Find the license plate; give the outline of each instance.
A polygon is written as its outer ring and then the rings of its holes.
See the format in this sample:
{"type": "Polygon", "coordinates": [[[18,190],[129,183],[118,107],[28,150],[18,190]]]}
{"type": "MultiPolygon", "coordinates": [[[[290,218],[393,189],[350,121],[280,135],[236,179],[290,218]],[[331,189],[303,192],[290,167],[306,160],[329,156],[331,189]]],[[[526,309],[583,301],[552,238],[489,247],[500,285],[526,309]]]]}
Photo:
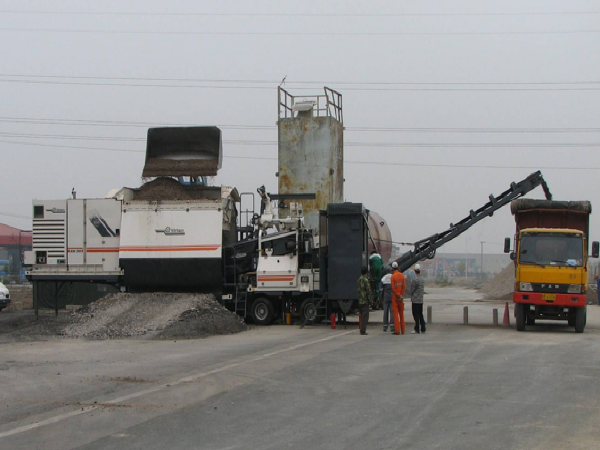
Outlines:
{"type": "Polygon", "coordinates": [[[552,301],[556,300],[556,294],[542,294],[542,299],[548,301],[552,301]]]}

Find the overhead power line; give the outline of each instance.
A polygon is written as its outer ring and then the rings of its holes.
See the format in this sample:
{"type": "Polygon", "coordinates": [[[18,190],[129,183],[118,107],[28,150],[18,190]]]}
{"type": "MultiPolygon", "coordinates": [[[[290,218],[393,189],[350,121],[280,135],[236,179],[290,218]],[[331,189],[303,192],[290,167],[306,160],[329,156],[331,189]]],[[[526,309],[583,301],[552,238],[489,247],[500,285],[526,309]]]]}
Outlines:
{"type": "MultiPolygon", "coordinates": [[[[42,125],[76,126],[111,127],[136,128],[167,127],[210,126],[216,126],[224,130],[233,130],[274,131],[278,129],[276,125],[211,124],[160,122],[135,122],[124,120],[100,120],[78,119],[22,117],[0,117],[0,124],[7,123],[42,125]]],[[[362,132],[406,132],[429,133],[595,133],[600,131],[600,127],[575,127],[537,128],[533,127],[525,128],[511,128],[507,127],[495,128],[474,127],[470,128],[462,127],[349,127],[344,127],[345,131],[362,132]]]]}
{"type": "Polygon", "coordinates": [[[180,13],[170,12],[136,12],[118,11],[110,12],[88,11],[63,11],[41,10],[0,10],[0,13],[20,14],[29,15],[61,15],[116,16],[120,15],[133,16],[170,16],[181,17],[198,16],[213,17],[217,16],[224,17],[435,17],[480,16],[548,16],[581,15],[600,14],[600,11],[581,11],[545,12],[541,11],[529,12],[493,12],[471,13],[241,13],[195,12],[180,13]]]}
{"type": "MultiPolygon", "coordinates": [[[[392,148],[396,147],[407,148],[547,148],[593,148],[600,147],[600,143],[584,143],[580,144],[574,143],[544,144],[448,144],[444,143],[434,144],[425,143],[413,144],[403,144],[389,143],[379,147],[388,147],[392,148]]],[[[95,147],[75,146],[59,144],[44,144],[32,142],[7,140],[0,140],[0,142],[19,145],[55,148],[60,148],[101,151],[140,153],[145,153],[145,150],[123,149],[113,148],[95,147]]],[[[222,142],[232,145],[276,145],[276,142],[266,141],[247,141],[225,140],[222,142]]],[[[373,147],[375,143],[363,143],[357,142],[349,146],[373,147]]],[[[261,159],[258,157],[254,156],[250,156],[249,159],[261,159]]]]}
{"type": "MultiPolygon", "coordinates": [[[[600,147],[600,142],[588,143],[426,143],[374,142],[359,142],[347,141],[343,144],[348,147],[393,148],[589,148],[600,147]]],[[[12,137],[32,139],[87,140],[95,140],[118,141],[130,142],[134,141],[145,142],[145,138],[117,137],[78,135],[57,135],[22,133],[6,133],[0,132],[0,137],[12,137]]],[[[268,146],[274,146],[278,145],[278,141],[268,140],[236,139],[225,139],[221,142],[228,144],[235,145],[268,146]]]]}
{"type": "MultiPolygon", "coordinates": [[[[13,123],[66,126],[124,127],[139,128],[175,126],[216,126],[222,129],[249,130],[260,130],[273,131],[277,129],[276,125],[213,124],[185,123],[145,122],[106,120],[50,118],[12,117],[0,116],[0,123],[13,123]]],[[[600,127],[577,127],[515,128],[503,127],[499,128],[479,127],[468,128],[464,127],[356,127],[346,126],[345,131],[366,132],[414,132],[437,133],[592,133],[600,131],[600,127]]]]}
{"type": "Polygon", "coordinates": [[[559,34],[581,34],[600,33],[600,30],[593,29],[583,30],[569,30],[509,31],[435,32],[271,32],[265,31],[247,32],[233,31],[229,32],[225,31],[187,31],[179,30],[175,31],[159,30],[113,30],[91,29],[65,29],[43,28],[23,28],[1,27],[0,31],[17,32],[23,32],[85,34],[115,34],[156,35],[200,35],[223,36],[305,36],[313,37],[324,36],[436,36],[459,35],[536,35],[559,34]]]}
{"type": "Polygon", "coordinates": [[[0,216],[4,216],[9,217],[23,219],[31,219],[31,217],[29,216],[25,216],[11,213],[5,212],[1,212],[0,210],[0,216]]]}
{"type": "MultiPolygon", "coordinates": [[[[481,82],[409,82],[375,81],[371,82],[351,81],[336,81],[334,80],[320,81],[295,80],[290,77],[286,82],[296,84],[310,84],[325,85],[329,84],[344,85],[573,85],[600,84],[600,80],[586,81],[553,81],[531,82],[493,82],[489,81],[481,82]]],[[[282,80],[244,79],[181,78],[151,77],[125,77],[91,76],[50,75],[13,74],[0,73],[0,77],[17,78],[68,79],[118,80],[135,81],[164,81],[216,83],[240,83],[263,84],[280,84],[282,80]]]]}
{"type": "MultiPolygon", "coordinates": [[[[505,166],[483,165],[445,164],[413,163],[408,162],[378,161],[362,161],[344,160],[347,164],[370,165],[393,166],[418,167],[433,167],[456,168],[471,168],[494,169],[509,169],[556,170],[600,170],[600,167],[579,167],[557,166],[505,166]]],[[[87,147],[75,146],[53,145],[31,143],[14,141],[0,140],[0,142],[29,146],[65,148],[84,150],[121,152],[142,153],[146,152],[143,150],[87,147]]],[[[264,160],[271,160],[276,161],[278,157],[247,156],[229,155],[224,155],[224,158],[233,159],[264,160]]]]}
{"type": "MultiPolygon", "coordinates": [[[[170,84],[114,82],[109,83],[95,82],[83,82],[50,80],[0,79],[0,83],[14,83],[27,84],[50,85],[94,86],[131,87],[174,88],[217,89],[254,90],[273,90],[274,86],[252,86],[218,85],[178,84],[170,84]]],[[[344,87],[344,91],[356,91],[375,92],[380,91],[389,93],[395,91],[454,91],[458,92],[497,91],[598,91],[600,88],[596,87],[528,87],[472,87],[468,88],[458,87],[436,87],[414,88],[380,87],[350,87],[344,87]]],[[[295,90],[314,91],[313,87],[289,86],[289,89],[295,90]]]]}

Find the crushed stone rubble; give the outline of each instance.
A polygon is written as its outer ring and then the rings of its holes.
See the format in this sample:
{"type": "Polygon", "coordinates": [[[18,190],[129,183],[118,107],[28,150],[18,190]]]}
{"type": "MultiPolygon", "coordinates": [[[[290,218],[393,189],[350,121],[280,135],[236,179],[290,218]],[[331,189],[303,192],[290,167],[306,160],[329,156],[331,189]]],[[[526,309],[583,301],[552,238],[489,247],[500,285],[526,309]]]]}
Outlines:
{"type": "Polygon", "coordinates": [[[499,273],[493,279],[488,282],[481,288],[480,292],[485,295],[485,298],[491,300],[511,300],[513,295],[515,282],[515,270],[514,263],[511,262],[499,273]]]}
{"type": "Polygon", "coordinates": [[[148,335],[152,338],[163,339],[174,337],[187,338],[203,337],[209,335],[234,333],[246,330],[247,326],[239,316],[229,311],[216,301],[211,294],[165,293],[120,293],[110,294],[99,300],[72,312],[70,323],[59,333],[65,337],[99,339],[112,339],[148,335]]]}

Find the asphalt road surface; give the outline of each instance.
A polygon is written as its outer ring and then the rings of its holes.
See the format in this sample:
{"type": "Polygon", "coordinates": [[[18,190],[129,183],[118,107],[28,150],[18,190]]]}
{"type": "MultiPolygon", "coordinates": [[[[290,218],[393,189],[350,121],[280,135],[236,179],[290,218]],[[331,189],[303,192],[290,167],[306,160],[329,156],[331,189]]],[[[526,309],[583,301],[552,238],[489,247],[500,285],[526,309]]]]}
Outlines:
{"type": "MultiPolygon", "coordinates": [[[[596,449],[600,447],[600,306],[589,306],[586,333],[578,334],[561,322],[538,325],[524,333],[491,324],[492,308],[502,308],[504,304],[479,303],[473,292],[452,289],[432,291],[425,301],[434,307],[434,320],[425,334],[396,336],[382,332],[380,323],[370,323],[368,336],[360,336],[355,324],[333,330],[324,325],[308,327],[280,326],[257,328],[240,334],[190,341],[165,342],[134,340],[104,341],[62,340],[0,344],[0,449],[145,449],[464,449],[596,449]],[[472,324],[462,325],[463,305],[469,305],[472,324]]],[[[380,322],[382,313],[374,313],[373,322],[380,322]]]]}

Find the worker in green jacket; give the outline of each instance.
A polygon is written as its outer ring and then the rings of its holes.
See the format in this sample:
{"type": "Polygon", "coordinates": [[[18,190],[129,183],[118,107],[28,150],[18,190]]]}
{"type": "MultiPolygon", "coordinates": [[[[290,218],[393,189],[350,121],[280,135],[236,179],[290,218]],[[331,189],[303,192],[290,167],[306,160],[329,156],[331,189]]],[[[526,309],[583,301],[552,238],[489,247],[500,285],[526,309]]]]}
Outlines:
{"type": "Polygon", "coordinates": [[[369,311],[372,295],[371,287],[368,278],[368,271],[366,267],[362,267],[361,271],[361,275],[358,280],[357,285],[358,301],[361,315],[360,326],[360,335],[367,335],[366,329],[369,317],[369,311]]]}
{"type": "Polygon", "coordinates": [[[379,289],[380,281],[382,277],[383,265],[383,261],[381,257],[376,250],[373,250],[369,258],[370,274],[370,279],[374,297],[376,303],[379,299],[379,289]]]}

